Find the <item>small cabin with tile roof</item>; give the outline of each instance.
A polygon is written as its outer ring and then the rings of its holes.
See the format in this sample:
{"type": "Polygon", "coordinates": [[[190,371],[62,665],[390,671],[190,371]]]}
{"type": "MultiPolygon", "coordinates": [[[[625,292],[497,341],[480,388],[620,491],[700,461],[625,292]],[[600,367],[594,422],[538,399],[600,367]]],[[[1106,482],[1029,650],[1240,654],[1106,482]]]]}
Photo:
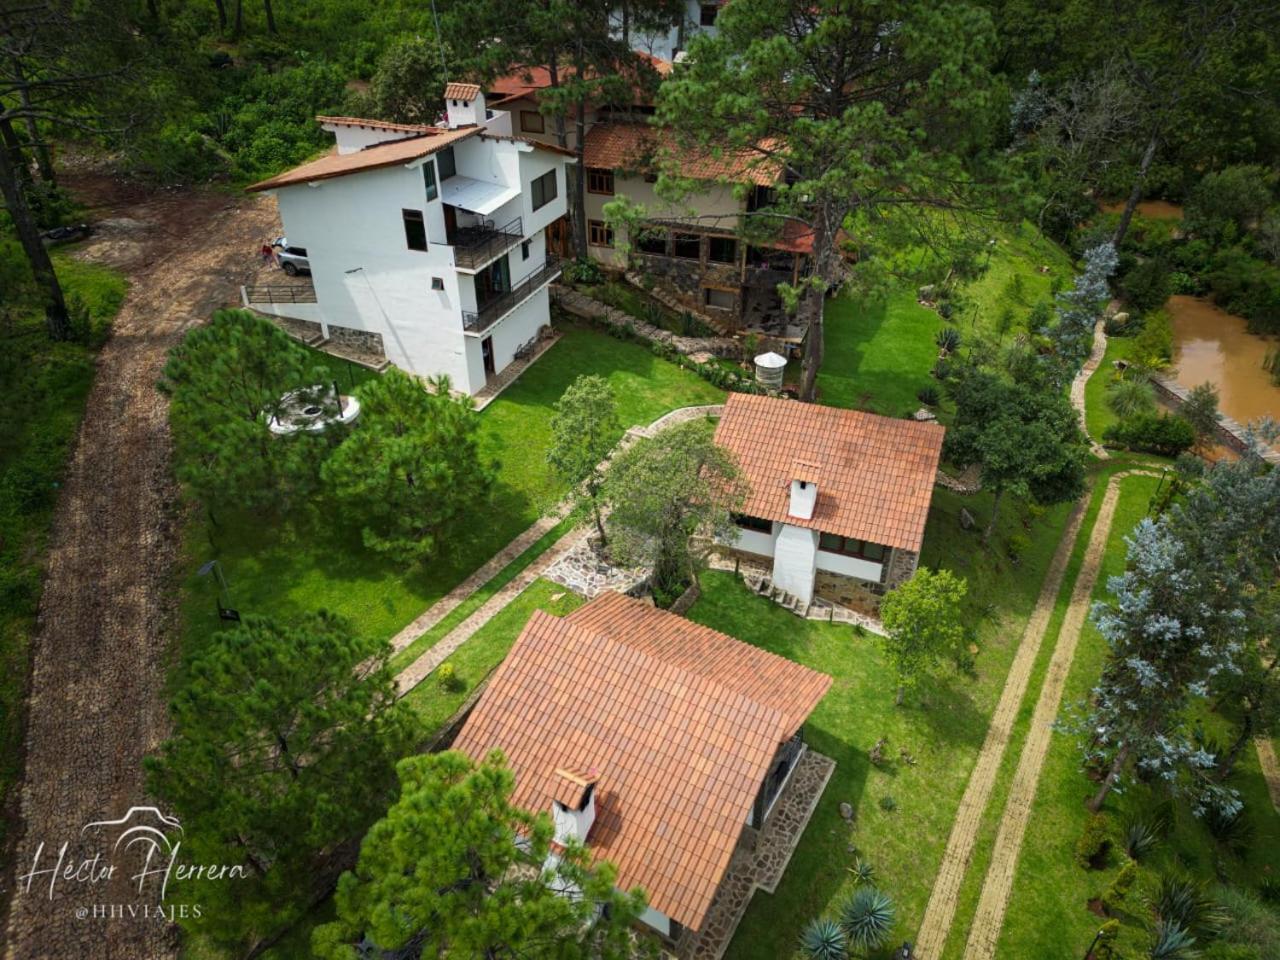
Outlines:
{"type": "Polygon", "coordinates": [[[593,856],[616,865],[619,889],[643,888],[649,900],[642,922],[670,941],[701,930],[745,829],[764,826],[805,752],[802,727],[833,681],[828,676],[632,598],[607,591],[563,618],[535,611],[451,744],[477,761],[494,749],[502,749],[515,776],[514,803],[532,812],[548,812],[554,819],[557,842],[581,841],[593,856]]]}
{"type": "Polygon", "coordinates": [[[730,394],[715,434],[716,442],[732,454],[751,489],[738,515],[734,536],[721,546],[747,563],[766,568],[772,583],[807,606],[816,596],[853,608],[875,608],[882,594],[910,577],[916,570],[946,430],[940,425],[763,396],[730,394]]]}

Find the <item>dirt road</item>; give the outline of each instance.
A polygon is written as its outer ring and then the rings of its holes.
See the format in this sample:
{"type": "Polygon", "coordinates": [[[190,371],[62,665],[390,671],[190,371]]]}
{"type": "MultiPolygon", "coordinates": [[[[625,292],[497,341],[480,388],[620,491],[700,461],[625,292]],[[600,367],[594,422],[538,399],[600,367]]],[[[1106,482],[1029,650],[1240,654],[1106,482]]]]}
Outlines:
{"type": "Polygon", "coordinates": [[[141,760],[166,734],[163,686],[172,627],[172,577],[180,527],[164,399],[155,388],[168,349],[186,329],[235,299],[237,286],[257,270],[253,252],[277,228],[274,202],[203,191],[164,192],[128,187],[98,174],[67,176],[68,186],[108,225],[78,255],[108,263],[128,273],[133,285],[99,359],[96,377],[55,516],[49,565],[34,648],[26,748],[15,856],[5,869],[3,894],[11,900],[4,940],[7,960],[34,958],[167,958],[177,954],[174,928],[155,919],[111,917],[111,905],[159,901],[158,895],[139,895],[123,869],[109,882],[61,879],[49,890],[51,875],[37,875],[29,891],[16,878],[31,870],[42,842],[41,870],[53,867],[63,843],[68,844],[63,867],[111,850],[111,828],[81,833],[85,824],[124,817],[131,807],[145,805],[141,760]]]}

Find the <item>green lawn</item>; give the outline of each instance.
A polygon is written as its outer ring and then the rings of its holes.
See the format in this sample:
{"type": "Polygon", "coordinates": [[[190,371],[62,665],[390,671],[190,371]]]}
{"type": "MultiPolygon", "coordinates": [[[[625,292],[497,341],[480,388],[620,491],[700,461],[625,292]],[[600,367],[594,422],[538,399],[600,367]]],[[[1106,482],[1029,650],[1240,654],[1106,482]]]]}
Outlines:
{"type": "MultiPolygon", "coordinates": [[[[475,520],[451,541],[452,553],[423,567],[407,568],[363,549],[359,533],[326,503],[283,520],[257,515],[219,516],[215,527],[201,517],[187,530],[183,590],[187,654],[199,646],[199,638],[217,627],[212,582],[193,573],[205,561],[217,556],[229,581],[231,604],[242,611],[288,618],[323,608],[350,617],[369,635],[389,638],[554,505],[566,491],[545,464],[554,402],[578,374],[598,373],[611,382],[623,425],[645,424],[677,406],[718,402],[723,393],[687,371],[654,356],[648,349],[587,329],[568,327],[561,341],[480,414],[482,452],[500,462],[499,479],[491,502],[476,505],[475,520]]],[[[334,372],[343,384],[348,372],[334,372]]]]}
{"type": "Polygon", "coordinates": [[[977,677],[968,677],[950,668],[936,683],[925,683],[903,708],[893,707],[893,678],[876,640],[846,627],[803,620],[750,592],[729,574],[706,574],[703,596],[690,612],[690,618],[834,676],[834,687],[810,718],[805,735],[812,748],[836,760],[838,766],[775,896],[757,893],[726,956],[734,960],[790,957],[801,929],[811,917],[834,910],[853,888],[847,870],[854,858],[850,845],[875,866],[878,881],[899,906],[892,942],[914,939],[956,810],[1014,652],[1069,511],[1062,505],[1034,520],[1014,509],[1002,516],[990,551],[980,549],[975,534],[961,529],[957,515],[963,505],[980,516],[989,508],[989,496],[962,498],[939,489],[935,494],[921,562],[950,568],[970,581],[968,612],[978,631],[977,677]],[[1030,536],[1029,550],[1016,566],[1004,555],[1003,545],[1019,530],[1030,536]],[[867,752],[881,736],[887,736],[891,761],[880,768],[871,767],[867,752]],[[838,816],[839,803],[849,802],[856,812],[852,831],[838,816]],[[906,749],[917,761],[914,767],[898,759],[898,749],[906,749]],[[897,807],[887,813],[879,803],[890,796],[897,807]]]}
{"type": "MultiPolygon", "coordinates": [[[[997,955],[1015,957],[1082,955],[1101,921],[1085,907],[1087,900],[1101,892],[1120,867],[1123,858],[1117,851],[1103,871],[1087,871],[1074,864],[1071,853],[1088,817],[1083,802],[1097,787],[1080,772],[1078,746],[1068,734],[1057,734],[1048,754],[1015,878],[1013,893],[997,955]]],[[[1131,895],[1121,940],[1133,954],[1147,943],[1146,912],[1140,905],[1142,888],[1151,884],[1160,871],[1179,867],[1211,882],[1216,875],[1249,886],[1280,869],[1280,817],[1272,806],[1258,767],[1256,752],[1249,748],[1242,756],[1233,784],[1241,791],[1255,835],[1244,859],[1217,848],[1206,829],[1180,804],[1174,834],[1140,871],[1139,892],[1131,895]]],[[[1096,601],[1107,596],[1106,578],[1122,571],[1124,563],[1123,537],[1144,516],[1158,481],[1149,477],[1125,480],[1102,569],[1093,596],[1096,601]]],[[[1096,680],[1105,656],[1105,642],[1093,627],[1086,624],[1068,681],[1063,705],[1081,701],[1096,680]]],[[[1151,788],[1133,783],[1122,792],[1111,794],[1104,809],[1118,824],[1127,815],[1152,809],[1155,802],[1151,788]]],[[[1226,735],[1221,717],[1205,716],[1206,729],[1220,736],[1226,735]]]]}
{"type": "Polygon", "coordinates": [[[1085,395],[1086,417],[1086,429],[1092,439],[1101,442],[1104,431],[1118,419],[1106,403],[1107,386],[1113,381],[1115,374],[1114,361],[1128,359],[1132,350],[1133,338],[1109,337],[1107,344],[1107,348],[1102,362],[1086,384],[1085,395]]]}
{"type": "MultiPolygon", "coordinates": [[[[29,643],[41,588],[48,534],[60,481],[80,423],[94,374],[94,359],[107,325],[118,311],[127,287],[125,280],[113,271],[67,258],[62,250],[54,256],[56,270],[68,296],[79,296],[89,308],[97,330],[86,342],[50,342],[45,332],[43,313],[36,311],[14,317],[12,322],[0,327],[0,392],[5,397],[6,415],[0,418],[0,806],[7,802],[9,790],[18,773],[24,696],[29,669],[29,643]]],[[[0,818],[0,845],[8,822],[0,818]]]]}
{"type": "Polygon", "coordinates": [[[964,338],[980,334],[996,338],[998,319],[1007,306],[1015,312],[1015,331],[1033,304],[1050,296],[1055,276],[1063,283],[1071,276],[1071,264],[1065,253],[1026,223],[1018,228],[997,224],[990,231],[997,241],[981,275],[960,289],[962,308],[948,320],[917,302],[914,288],[901,290],[882,300],[869,300],[843,295],[830,300],[826,309],[826,359],[819,376],[820,401],[829,405],[864,409],[899,417],[920,408],[917,391],[926,386],[939,386],[929,374],[938,355],[933,336],[946,325],[957,326],[964,338]],[[1040,273],[1040,266],[1050,266],[1049,274],[1040,273]]]}

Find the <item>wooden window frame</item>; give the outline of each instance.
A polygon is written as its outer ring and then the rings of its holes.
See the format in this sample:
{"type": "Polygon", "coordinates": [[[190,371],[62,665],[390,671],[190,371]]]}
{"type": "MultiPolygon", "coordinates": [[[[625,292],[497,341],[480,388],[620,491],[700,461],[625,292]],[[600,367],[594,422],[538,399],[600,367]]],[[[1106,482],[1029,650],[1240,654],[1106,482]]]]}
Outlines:
{"type": "Polygon", "coordinates": [[[614,231],[605,221],[597,220],[588,220],[588,243],[592,246],[611,248],[614,246],[614,231]]]}
{"type": "Polygon", "coordinates": [[[858,539],[820,531],[818,550],[825,552],[865,560],[869,562],[884,564],[888,553],[888,548],[881,544],[877,544],[858,539]],[[841,545],[838,549],[823,544],[824,538],[836,538],[841,541],[841,545]],[[867,547],[874,547],[882,551],[879,558],[871,556],[866,552],[867,547]]]}
{"type": "Polygon", "coordinates": [[[708,244],[707,259],[708,263],[714,263],[724,265],[737,265],[740,258],[740,251],[737,238],[731,237],[708,236],[708,244]],[[728,243],[733,245],[733,258],[729,260],[716,259],[712,254],[713,247],[717,242],[724,243],[728,243]]]}
{"type": "Polygon", "coordinates": [[[686,260],[692,262],[701,262],[702,258],[702,235],[698,234],[685,233],[672,231],[671,236],[671,255],[673,258],[686,260]],[[691,239],[696,241],[698,249],[697,255],[692,257],[687,256],[677,253],[682,238],[687,242],[691,239]]]}
{"type": "Polygon", "coordinates": [[[540,134],[545,133],[545,118],[538,110],[520,110],[520,117],[521,131],[528,133],[536,133],[540,134]]]}
{"type": "Polygon", "coordinates": [[[417,252],[426,252],[429,248],[424,212],[421,210],[402,208],[402,221],[404,229],[407,248],[417,252]],[[414,245],[415,237],[410,232],[410,224],[417,224],[421,229],[421,247],[414,245]]]}
{"type": "Polygon", "coordinates": [[[615,194],[614,172],[610,169],[604,168],[589,168],[587,170],[587,192],[598,195],[611,196],[615,194]]]}

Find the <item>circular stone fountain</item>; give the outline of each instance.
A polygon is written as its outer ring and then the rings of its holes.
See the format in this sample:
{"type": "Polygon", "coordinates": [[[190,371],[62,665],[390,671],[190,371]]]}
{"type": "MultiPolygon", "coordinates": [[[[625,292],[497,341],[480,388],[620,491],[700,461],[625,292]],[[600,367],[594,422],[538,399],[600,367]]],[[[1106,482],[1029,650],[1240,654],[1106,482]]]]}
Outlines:
{"type": "Polygon", "coordinates": [[[320,432],[335,424],[350,424],[359,417],[360,405],[356,397],[338,394],[335,386],[314,385],[289,392],[282,396],[279,410],[270,420],[268,425],[271,432],[279,436],[290,435],[301,431],[320,432]]]}

